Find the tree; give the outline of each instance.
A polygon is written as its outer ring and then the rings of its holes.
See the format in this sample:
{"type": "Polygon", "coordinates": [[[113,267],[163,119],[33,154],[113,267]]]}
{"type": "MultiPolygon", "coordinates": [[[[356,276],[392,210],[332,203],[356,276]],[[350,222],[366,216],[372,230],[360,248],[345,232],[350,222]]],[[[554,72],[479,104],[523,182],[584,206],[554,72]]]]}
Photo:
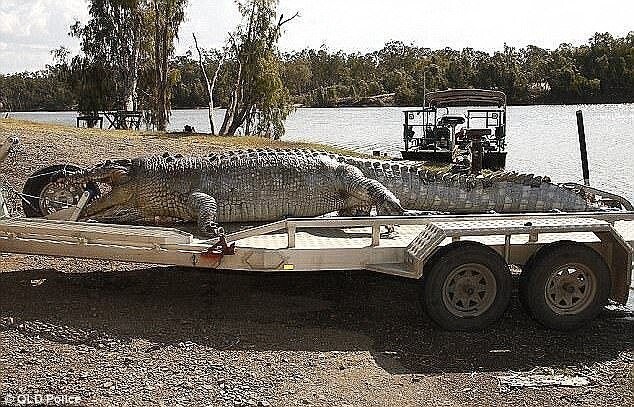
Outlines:
{"type": "Polygon", "coordinates": [[[214,109],[214,103],[213,96],[214,90],[218,77],[221,68],[224,62],[224,55],[220,58],[212,80],[210,81],[205,68],[205,64],[203,59],[203,55],[200,48],[199,48],[195,33],[192,33],[194,41],[199,57],[199,63],[200,69],[205,81],[207,90],[208,98],[208,115],[210,126],[210,131],[212,135],[215,135],[215,129],[213,113],[214,109]]]}
{"type": "MultiPolygon", "coordinates": [[[[274,126],[256,125],[263,107],[271,112],[291,111],[279,108],[276,102],[289,107],[291,101],[313,107],[347,105],[372,95],[394,93],[396,105],[418,105],[422,103],[424,71],[429,91],[455,87],[497,88],[506,91],[509,104],[540,103],[609,103],[634,101],[634,31],[622,37],[598,33],[581,46],[563,44],[553,51],[529,45],[521,49],[506,48],[492,54],[468,48],[459,51],[446,48],[437,50],[395,42],[387,43],[383,49],[362,54],[328,50],[325,46],[315,49],[306,49],[279,55],[276,48],[254,45],[258,36],[247,47],[234,32],[233,38],[238,46],[219,49],[200,49],[210,84],[223,54],[225,59],[212,91],[214,106],[230,106],[235,92],[239,68],[252,64],[256,67],[242,69],[239,87],[245,94],[239,98],[248,112],[242,128],[271,135],[274,126]],[[266,95],[274,95],[275,102],[266,102],[266,95]],[[242,49],[238,60],[235,48],[242,49]]],[[[0,75],[0,97],[5,109],[28,111],[33,110],[67,110],[75,108],[82,112],[93,113],[105,109],[122,108],[124,82],[113,57],[95,54],[72,56],[64,48],[53,51],[56,62],[40,71],[0,75]]],[[[185,108],[192,108],[210,104],[209,90],[200,68],[200,53],[196,59],[191,53],[169,58],[166,83],[169,91],[169,105],[185,108]]],[[[154,27],[150,0],[137,0],[143,12],[136,105],[145,108],[155,106],[154,27]]],[[[281,21],[275,16],[270,23],[275,26],[281,21]]],[[[242,34],[250,21],[245,17],[242,34]]],[[[280,122],[283,114],[273,117],[280,122]]],[[[240,111],[236,106],[234,116],[238,116],[240,111]]]]}
{"type": "Polygon", "coordinates": [[[77,21],[71,28],[71,34],[81,40],[81,48],[84,54],[85,61],[79,64],[88,70],[90,66],[98,67],[99,75],[103,69],[111,78],[114,94],[114,106],[102,106],[101,108],[117,107],[122,110],[135,110],[137,106],[137,92],[143,22],[144,6],[144,0],[90,0],[89,5],[90,20],[84,27],[77,21]]]}
{"type": "Polygon", "coordinates": [[[150,0],[150,6],[146,14],[153,47],[151,55],[153,70],[153,107],[154,119],[157,130],[164,132],[169,121],[170,103],[170,77],[169,60],[174,51],[174,40],[178,38],[179,27],[185,17],[184,11],[188,0],[150,0]]]}
{"type": "Polygon", "coordinates": [[[276,10],[279,0],[238,0],[236,4],[244,20],[231,35],[226,51],[233,61],[233,87],[228,108],[219,132],[224,135],[234,135],[239,128],[244,125],[245,133],[263,135],[277,139],[284,134],[284,121],[292,109],[289,93],[281,78],[281,65],[279,56],[278,43],[283,25],[298,16],[298,13],[287,19],[281,14],[278,20],[276,10]]]}
{"type": "MultiPolygon", "coordinates": [[[[99,61],[92,60],[86,57],[78,56],[72,59],[71,68],[71,81],[74,92],[77,96],[77,105],[78,109],[82,114],[95,116],[105,107],[113,105],[113,100],[109,96],[109,91],[114,86],[111,80],[110,70],[99,61]]],[[[91,128],[96,123],[88,121],[88,124],[91,128]]]]}

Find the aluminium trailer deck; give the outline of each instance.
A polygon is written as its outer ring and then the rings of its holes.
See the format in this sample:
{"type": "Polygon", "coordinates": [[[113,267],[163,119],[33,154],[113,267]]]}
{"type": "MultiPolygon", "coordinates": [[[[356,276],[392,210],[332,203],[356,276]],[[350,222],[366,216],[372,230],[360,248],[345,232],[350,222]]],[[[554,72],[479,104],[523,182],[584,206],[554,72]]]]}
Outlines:
{"type": "MultiPolygon", "coordinates": [[[[230,245],[235,244],[233,255],[212,240],[199,239],[189,233],[172,228],[118,225],[24,218],[0,219],[0,251],[6,253],[19,253],[129,261],[134,262],[218,269],[264,271],[317,270],[353,270],[364,269],[418,279],[422,274],[422,265],[436,248],[461,239],[477,241],[491,247],[502,255],[508,263],[523,264],[539,247],[561,240],[571,240],[585,243],[599,250],[608,243],[601,239],[601,234],[610,234],[631,250],[634,240],[634,212],[610,212],[606,213],[565,213],[501,215],[427,216],[342,218],[290,219],[227,234],[226,239],[230,245]],[[381,226],[396,225],[396,233],[388,238],[381,234],[381,226]],[[413,253],[421,246],[429,246],[426,253],[413,253]],[[412,266],[412,255],[422,256],[412,266]]],[[[631,269],[623,272],[629,277],[631,269]]]]}

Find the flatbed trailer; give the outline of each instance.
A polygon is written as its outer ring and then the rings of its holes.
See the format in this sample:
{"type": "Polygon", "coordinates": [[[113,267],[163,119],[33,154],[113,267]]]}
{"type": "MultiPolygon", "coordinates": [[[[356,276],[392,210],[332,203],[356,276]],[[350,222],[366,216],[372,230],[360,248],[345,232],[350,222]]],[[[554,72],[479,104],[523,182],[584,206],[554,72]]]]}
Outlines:
{"type": "Polygon", "coordinates": [[[282,272],[313,270],[367,270],[414,279],[424,278],[425,304],[430,317],[447,329],[477,329],[500,317],[507,305],[511,293],[509,264],[524,267],[520,281],[523,300],[536,318],[549,327],[564,329],[577,327],[596,315],[607,297],[621,304],[627,303],[631,280],[634,233],[634,212],[607,212],[603,213],[551,213],[486,215],[287,219],[227,234],[223,239],[200,239],[190,233],[174,228],[118,225],[32,218],[5,218],[0,221],[0,252],[110,260],[213,269],[282,272]],[[548,283],[532,265],[545,263],[541,257],[553,258],[553,253],[567,260],[546,271],[548,283]],[[541,305],[550,305],[549,312],[540,309],[530,296],[539,296],[541,305]],[[387,227],[393,227],[395,232],[387,233],[387,227]]]}

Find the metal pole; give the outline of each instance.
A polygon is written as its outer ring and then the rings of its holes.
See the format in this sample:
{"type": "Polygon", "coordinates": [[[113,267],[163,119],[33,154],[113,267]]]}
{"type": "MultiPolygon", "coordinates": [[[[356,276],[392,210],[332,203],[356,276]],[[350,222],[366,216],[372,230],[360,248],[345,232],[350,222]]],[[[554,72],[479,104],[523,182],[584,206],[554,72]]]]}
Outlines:
{"type": "Polygon", "coordinates": [[[423,70],[423,77],[424,81],[423,86],[423,109],[425,108],[426,102],[426,70],[423,70]]]}
{"type": "Polygon", "coordinates": [[[577,124],[581,157],[583,175],[584,185],[589,186],[589,169],[588,164],[587,149],[582,111],[578,110],[576,113],[577,119],[577,124]]]}
{"type": "MultiPolygon", "coordinates": [[[[403,137],[404,141],[405,151],[409,151],[408,129],[408,112],[404,110],[404,116],[403,133],[403,137]]],[[[373,154],[374,156],[374,151],[373,154]]]]}

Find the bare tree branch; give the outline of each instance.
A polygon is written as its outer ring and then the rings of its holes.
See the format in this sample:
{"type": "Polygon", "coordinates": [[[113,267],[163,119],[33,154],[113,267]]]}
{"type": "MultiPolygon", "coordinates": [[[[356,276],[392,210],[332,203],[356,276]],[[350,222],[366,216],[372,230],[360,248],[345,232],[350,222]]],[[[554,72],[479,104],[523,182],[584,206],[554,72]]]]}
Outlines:
{"type": "Polygon", "coordinates": [[[284,16],[283,12],[280,16],[280,18],[277,25],[278,29],[280,29],[282,25],[283,25],[300,16],[299,12],[296,12],[293,16],[286,19],[283,18],[284,16]]]}
{"type": "Polygon", "coordinates": [[[220,64],[216,71],[213,84],[210,81],[205,68],[204,63],[203,56],[201,50],[198,45],[197,39],[195,33],[192,33],[194,41],[199,57],[199,66],[202,72],[204,79],[206,83],[208,96],[208,115],[210,126],[210,131],[212,135],[215,135],[215,128],[213,114],[214,107],[213,96],[213,92],[217,75],[220,68],[220,64]]]}
{"type": "Polygon", "coordinates": [[[212,93],[215,88],[215,84],[216,84],[219,73],[224,63],[226,56],[224,53],[218,63],[218,65],[215,71],[211,86],[212,91],[212,93]]]}

